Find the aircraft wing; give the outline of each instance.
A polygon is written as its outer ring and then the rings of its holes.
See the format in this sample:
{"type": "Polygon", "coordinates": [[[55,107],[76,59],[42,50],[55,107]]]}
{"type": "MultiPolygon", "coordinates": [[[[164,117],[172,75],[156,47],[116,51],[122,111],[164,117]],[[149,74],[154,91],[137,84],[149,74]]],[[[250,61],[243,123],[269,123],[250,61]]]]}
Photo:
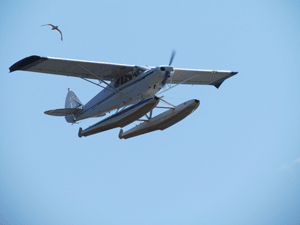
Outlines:
{"type": "Polygon", "coordinates": [[[103,80],[113,81],[117,78],[126,74],[131,71],[136,67],[133,65],[127,65],[111,63],[87,61],[79,60],[65,59],[49,57],[42,57],[33,55],[23,59],[17,62],[9,68],[11,72],[18,70],[35,72],[69,76],[83,78],[94,79],[98,79],[85,70],[92,72],[103,80]]]}
{"type": "Polygon", "coordinates": [[[211,70],[188,69],[182,69],[174,68],[175,71],[173,76],[167,81],[168,83],[177,84],[208,85],[213,85],[217,88],[219,88],[222,83],[228,78],[238,73],[238,72],[231,71],[211,70]]]}

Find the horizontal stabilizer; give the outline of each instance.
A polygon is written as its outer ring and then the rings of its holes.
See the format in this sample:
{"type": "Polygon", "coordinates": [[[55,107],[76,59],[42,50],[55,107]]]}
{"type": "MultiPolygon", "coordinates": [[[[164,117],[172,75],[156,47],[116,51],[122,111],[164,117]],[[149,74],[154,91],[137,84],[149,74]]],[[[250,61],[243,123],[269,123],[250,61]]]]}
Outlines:
{"type": "Polygon", "coordinates": [[[45,111],[44,113],[48,115],[57,116],[65,116],[73,114],[75,114],[83,109],[79,108],[64,108],[62,109],[58,109],[45,111]]]}

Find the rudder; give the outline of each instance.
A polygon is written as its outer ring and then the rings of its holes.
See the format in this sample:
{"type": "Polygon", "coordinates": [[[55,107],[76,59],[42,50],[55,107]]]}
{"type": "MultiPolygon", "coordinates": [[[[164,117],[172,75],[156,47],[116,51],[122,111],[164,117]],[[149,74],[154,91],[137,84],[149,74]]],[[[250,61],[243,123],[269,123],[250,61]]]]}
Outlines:
{"type": "MultiPolygon", "coordinates": [[[[66,97],[65,104],[65,108],[82,108],[83,106],[82,102],[80,100],[75,93],[68,88],[68,93],[66,97]]],[[[72,123],[76,122],[74,116],[74,114],[69,115],[65,116],[65,118],[67,122],[72,123]]]]}

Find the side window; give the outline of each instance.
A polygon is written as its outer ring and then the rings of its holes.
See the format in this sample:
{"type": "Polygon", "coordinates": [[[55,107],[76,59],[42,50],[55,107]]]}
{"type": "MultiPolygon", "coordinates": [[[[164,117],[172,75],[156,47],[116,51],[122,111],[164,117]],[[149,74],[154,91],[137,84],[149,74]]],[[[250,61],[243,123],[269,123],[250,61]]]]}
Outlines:
{"type": "Polygon", "coordinates": [[[138,72],[134,72],[133,75],[133,77],[135,77],[139,76],[139,73],[138,72]]]}
{"type": "Polygon", "coordinates": [[[125,75],[121,77],[115,81],[114,86],[115,88],[119,87],[119,86],[124,84],[130,81],[134,78],[138,76],[139,75],[137,72],[132,75],[131,74],[129,75],[125,75]]]}
{"type": "Polygon", "coordinates": [[[118,79],[117,80],[114,84],[114,87],[117,88],[119,86],[120,82],[120,78],[118,79]]]}
{"type": "Polygon", "coordinates": [[[132,76],[130,75],[126,75],[122,77],[121,78],[121,85],[122,85],[128,82],[132,79],[132,76]]]}

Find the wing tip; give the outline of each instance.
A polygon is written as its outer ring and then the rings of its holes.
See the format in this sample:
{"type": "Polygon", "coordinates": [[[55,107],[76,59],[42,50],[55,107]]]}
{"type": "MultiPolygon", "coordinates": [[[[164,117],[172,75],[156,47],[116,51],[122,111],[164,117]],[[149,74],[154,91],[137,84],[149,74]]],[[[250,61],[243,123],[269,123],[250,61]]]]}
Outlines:
{"type": "Polygon", "coordinates": [[[214,83],[213,82],[213,86],[215,86],[218,90],[219,88],[224,81],[228,78],[237,74],[239,72],[235,71],[231,71],[233,72],[230,72],[230,75],[217,81],[214,83]]]}
{"type": "Polygon", "coordinates": [[[13,72],[17,70],[24,70],[28,69],[33,66],[47,59],[48,58],[37,56],[38,55],[33,55],[31,56],[30,56],[20,60],[14,64],[9,68],[10,72],[13,72]]]}
{"type": "Polygon", "coordinates": [[[218,90],[219,88],[223,82],[220,83],[216,84],[213,85],[217,88],[218,90]]]}

